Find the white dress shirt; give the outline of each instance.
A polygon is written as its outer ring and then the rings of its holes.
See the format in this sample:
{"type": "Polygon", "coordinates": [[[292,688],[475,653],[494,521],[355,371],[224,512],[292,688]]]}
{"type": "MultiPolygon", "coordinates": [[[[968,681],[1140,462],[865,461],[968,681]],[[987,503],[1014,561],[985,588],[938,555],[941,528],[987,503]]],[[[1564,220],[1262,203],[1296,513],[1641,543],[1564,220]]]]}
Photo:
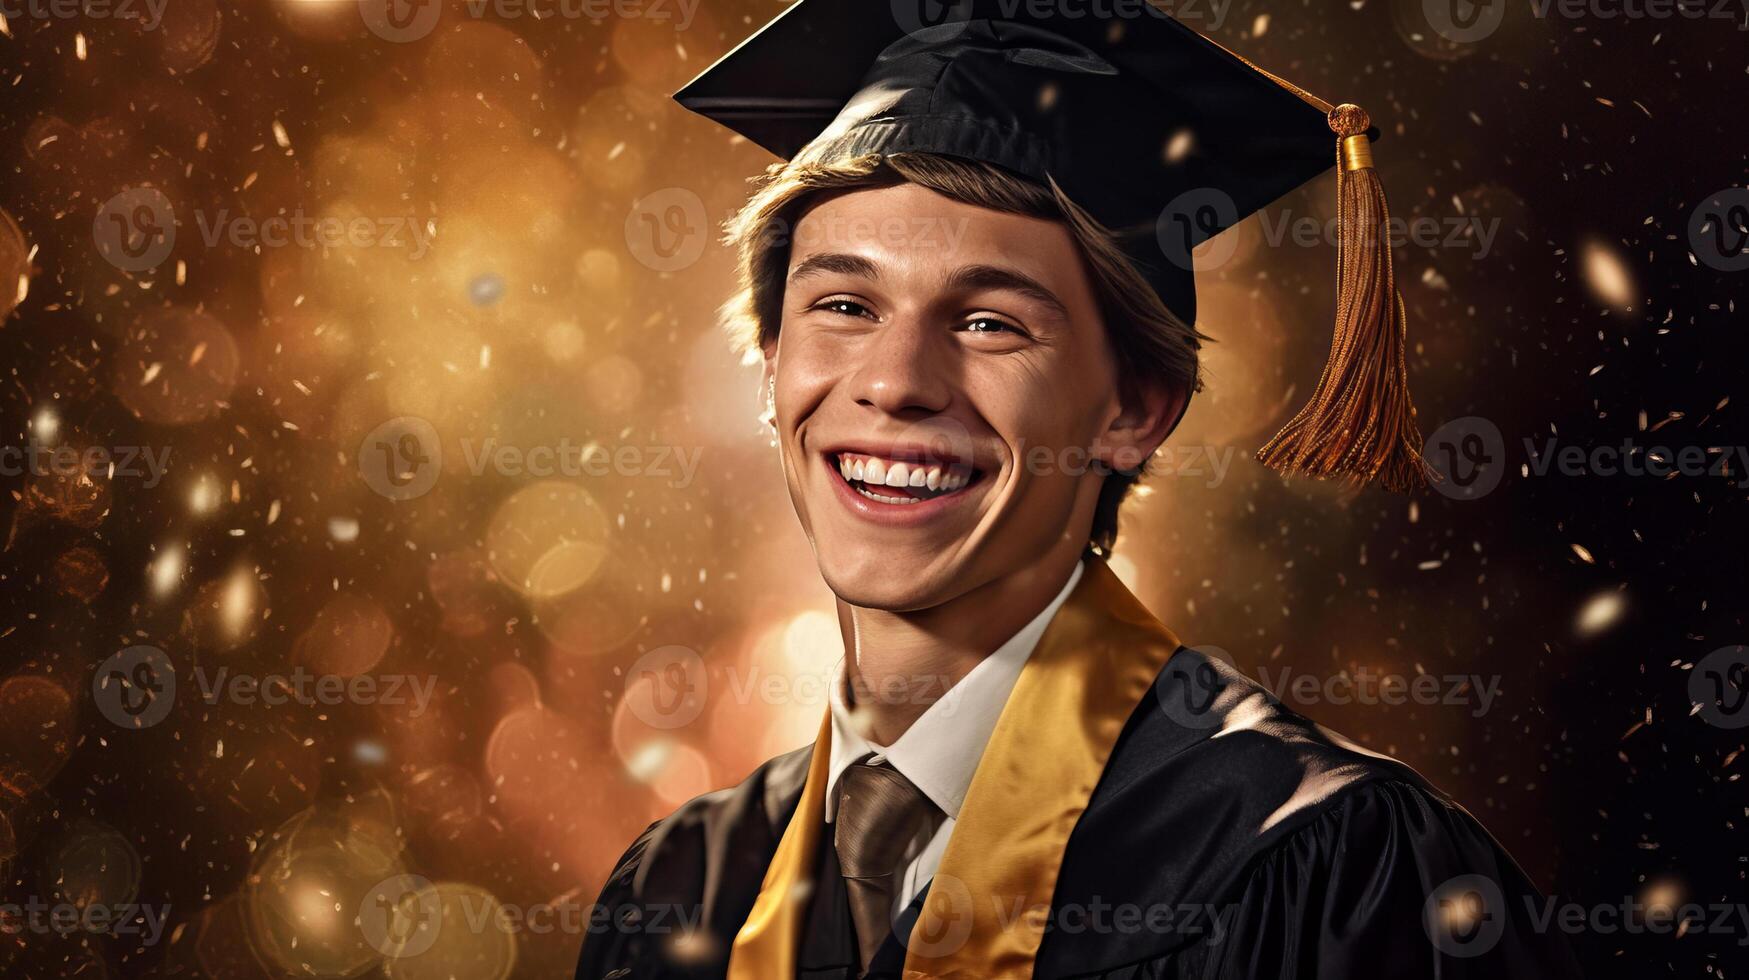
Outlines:
{"type": "Polygon", "coordinates": [[[930,707],[890,746],[874,745],[859,735],[850,720],[850,708],[844,703],[845,665],[841,662],[830,698],[831,746],[824,818],[829,824],[835,819],[837,782],[845,769],[870,753],[882,756],[947,816],[935,834],[911,855],[894,898],[894,914],[906,907],[932,878],[941,861],[972,778],[1004,706],[1024,666],[1050,622],[1082,576],[1083,566],[1078,563],[1058,594],[1035,617],[975,667],[930,707]]]}

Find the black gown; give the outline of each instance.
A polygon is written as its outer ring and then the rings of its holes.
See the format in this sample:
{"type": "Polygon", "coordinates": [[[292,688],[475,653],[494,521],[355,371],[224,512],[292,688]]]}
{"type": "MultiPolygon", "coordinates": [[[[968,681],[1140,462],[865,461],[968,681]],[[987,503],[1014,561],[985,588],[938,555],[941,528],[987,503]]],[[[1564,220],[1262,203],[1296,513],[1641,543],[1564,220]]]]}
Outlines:
{"type": "MultiPolygon", "coordinates": [[[[1407,766],[1353,744],[1280,706],[1256,683],[1193,650],[1179,647],[1159,675],[1154,698],[1144,698],[1130,717],[1083,815],[1068,838],[1034,977],[1189,978],[1560,978],[1580,975],[1561,934],[1536,928],[1542,901],[1521,870],[1475,819],[1407,766]],[[1203,716],[1161,707],[1202,701],[1203,716]]],[[[773,758],[738,786],[698,798],[649,828],[631,845],[599,897],[607,919],[585,938],[577,979],[723,977],[735,936],[754,904],[768,863],[801,796],[811,748],[773,758]]],[[[797,960],[799,977],[855,978],[856,945],[841,881],[829,846],[822,848],[797,960]]],[[[871,975],[898,975],[904,960],[904,938],[921,904],[919,895],[877,957],[871,975]]]]}

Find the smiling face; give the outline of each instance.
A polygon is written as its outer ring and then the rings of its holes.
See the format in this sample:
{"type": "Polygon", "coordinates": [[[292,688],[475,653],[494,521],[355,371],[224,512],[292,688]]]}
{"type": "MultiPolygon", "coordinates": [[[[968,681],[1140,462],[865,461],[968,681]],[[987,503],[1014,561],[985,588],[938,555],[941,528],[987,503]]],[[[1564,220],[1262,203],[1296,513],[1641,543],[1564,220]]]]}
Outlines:
{"type": "Polygon", "coordinates": [[[790,493],[829,587],[852,605],[902,611],[932,608],[1017,570],[1060,559],[1065,569],[1085,548],[1104,472],[1093,460],[1133,467],[1158,445],[1176,412],[1156,398],[1140,411],[1124,411],[1117,367],[1084,262],[1069,229],[1058,222],[975,207],[911,183],[844,192],[815,206],[795,225],[776,337],[765,346],[767,375],[774,381],[776,427],[790,493]]]}

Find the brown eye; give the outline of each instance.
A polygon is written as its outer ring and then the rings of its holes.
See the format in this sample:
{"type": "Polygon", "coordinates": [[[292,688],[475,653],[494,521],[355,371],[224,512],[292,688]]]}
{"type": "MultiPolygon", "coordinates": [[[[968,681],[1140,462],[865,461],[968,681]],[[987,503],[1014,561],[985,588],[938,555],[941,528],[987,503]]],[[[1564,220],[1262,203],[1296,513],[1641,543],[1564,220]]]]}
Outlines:
{"type": "Polygon", "coordinates": [[[968,332],[979,333],[999,333],[1003,332],[1020,333],[1019,329],[1005,321],[990,317],[979,317],[966,322],[963,328],[968,332]]]}
{"type": "Polygon", "coordinates": [[[869,310],[861,304],[851,300],[843,299],[831,299],[816,305],[815,309],[851,317],[866,317],[870,315],[869,310]]]}

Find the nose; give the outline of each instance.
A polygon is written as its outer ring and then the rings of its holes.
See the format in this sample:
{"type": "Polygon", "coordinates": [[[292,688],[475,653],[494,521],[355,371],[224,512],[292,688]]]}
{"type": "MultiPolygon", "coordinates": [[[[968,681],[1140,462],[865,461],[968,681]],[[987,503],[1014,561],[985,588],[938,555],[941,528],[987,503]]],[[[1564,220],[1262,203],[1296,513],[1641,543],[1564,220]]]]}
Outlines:
{"type": "Polygon", "coordinates": [[[850,392],[858,404],[874,408],[894,416],[933,414],[945,411],[952,399],[950,345],[943,344],[943,332],[920,315],[904,315],[891,318],[860,350],[861,360],[850,377],[850,392]]]}

